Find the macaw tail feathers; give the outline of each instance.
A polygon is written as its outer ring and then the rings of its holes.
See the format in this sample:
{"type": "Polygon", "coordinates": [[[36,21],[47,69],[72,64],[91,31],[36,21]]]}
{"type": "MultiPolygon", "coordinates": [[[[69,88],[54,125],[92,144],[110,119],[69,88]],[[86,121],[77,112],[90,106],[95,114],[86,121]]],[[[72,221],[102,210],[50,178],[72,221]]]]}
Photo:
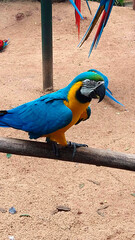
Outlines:
{"type": "Polygon", "coordinates": [[[124,107],[126,107],[116,99],[114,98],[110,92],[110,89],[109,92],[106,88],[106,97],[107,95],[110,99],[124,107]]]}
{"type": "Polygon", "coordinates": [[[107,87],[107,91],[112,95],[112,93],[107,87]]]}
{"type": "Polygon", "coordinates": [[[95,39],[94,43],[96,49],[97,47],[97,46],[101,37],[104,27],[105,27],[111,12],[113,5],[113,0],[110,0],[109,5],[107,11],[105,9],[103,12],[101,20],[96,33],[95,37],[94,41],[95,39]]]}
{"type": "Polygon", "coordinates": [[[104,21],[106,14],[105,10],[104,9],[102,17],[100,22],[95,36],[93,41],[89,52],[89,57],[92,51],[94,46],[97,47],[99,41],[102,33],[103,31],[104,25],[104,21]]]}
{"type": "Polygon", "coordinates": [[[98,44],[102,34],[103,30],[106,25],[110,15],[114,2],[114,0],[108,0],[110,1],[105,0],[107,1],[100,1],[100,4],[94,17],[87,30],[78,46],[81,47],[83,44],[88,38],[99,19],[101,15],[102,13],[102,15],[97,31],[93,41],[89,52],[89,57],[95,45],[95,49],[96,48],[98,44]]]}
{"type": "Polygon", "coordinates": [[[14,114],[14,110],[13,109],[6,111],[7,110],[0,111],[0,127],[6,127],[10,128],[10,127],[18,129],[21,129],[22,125],[21,121],[19,121],[19,117],[15,112],[14,114]]]}
{"type": "Polygon", "coordinates": [[[110,0],[107,11],[106,10],[106,15],[104,23],[104,27],[105,27],[109,18],[112,8],[114,4],[114,0],[110,0]]]}
{"type": "MultiPolygon", "coordinates": [[[[78,31],[78,39],[80,35],[80,16],[76,10],[75,11],[76,25],[77,25],[78,31]]],[[[75,3],[79,11],[81,12],[81,0],[75,0],[75,3]]]]}
{"type": "Polygon", "coordinates": [[[8,113],[7,112],[6,110],[2,110],[1,112],[0,110],[0,127],[11,127],[7,124],[8,123],[4,121],[6,120],[3,121],[4,116],[8,113]]]}
{"type": "Polygon", "coordinates": [[[104,8],[104,6],[99,6],[95,15],[92,21],[83,37],[78,46],[81,47],[83,44],[88,38],[95,26],[98,21],[99,18],[104,8]]]}
{"type": "MultiPolygon", "coordinates": [[[[84,19],[81,13],[77,7],[73,0],[69,0],[70,2],[73,6],[79,15],[80,15],[81,19],[84,19]]],[[[81,1],[82,0],[80,0],[80,1],[81,1]]]]}
{"type": "Polygon", "coordinates": [[[88,0],[86,0],[86,3],[90,13],[92,16],[92,14],[89,3],[88,4],[88,0]]]}
{"type": "Polygon", "coordinates": [[[75,3],[73,0],[69,0],[75,9],[75,12],[76,24],[78,28],[78,38],[80,34],[80,18],[83,19],[84,19],[81,13],[81,0],[75,0],[75,3]]]}

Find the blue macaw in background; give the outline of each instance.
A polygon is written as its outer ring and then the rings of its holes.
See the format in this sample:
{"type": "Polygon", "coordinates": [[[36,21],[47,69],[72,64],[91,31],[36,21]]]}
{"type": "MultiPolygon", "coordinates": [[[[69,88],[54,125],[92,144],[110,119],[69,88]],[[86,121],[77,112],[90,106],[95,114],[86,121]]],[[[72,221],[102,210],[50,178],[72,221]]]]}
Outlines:
{"type": "Polygon", "coordinates": [[[106,25],[110,15],[112,8],[114,4],[115,0],[101,0],[100,3],[100,4],[95,15],[86,32],[78,46],[81,47],[83,44],[88,38],[94,28],[94,27],[96,24],[102,12],[103,12],[102,17],[100,22],[95,36],[93,41],[89,52],[89,57],[91,53],[92,52],[94,45],[96,49],[97,46],[99,41],[102,34],[103,30],[106,25]]]}
{"type": "Polygon", "coordinates": [[[65,137],[65,132],[71,127],[76,124],[89,118],[91,112],[89,106],[90,101],[94,98],[98,98],[99,102],[103,100],[105,93],[104,78],[99,74],[91,71],[89,72],[84,72],[75,77],[73,81],[66,87],[57,91],[43,96],[33,101],[24,104],[12,109],[0,111],[0,127],[10,127],[28,132],[30,139],[36,139],[40,137],[46,137],[47,140],[55,142],[67,147],[68,143],[65,137]]]}
{"type": "Polygon", "coordinates": [[[93,72],[94,72],[102,76],[104,80],[105,89],[106,89],[105,95],[109,97],[111,99],[122,106],[125,107],[124,105],[117,100],[112,96],[112,92],[110,91],[108,87],[109,83],[109,81],[107,77],[99,71],[94,69],[91,69],[88,71],[93,72]]]}

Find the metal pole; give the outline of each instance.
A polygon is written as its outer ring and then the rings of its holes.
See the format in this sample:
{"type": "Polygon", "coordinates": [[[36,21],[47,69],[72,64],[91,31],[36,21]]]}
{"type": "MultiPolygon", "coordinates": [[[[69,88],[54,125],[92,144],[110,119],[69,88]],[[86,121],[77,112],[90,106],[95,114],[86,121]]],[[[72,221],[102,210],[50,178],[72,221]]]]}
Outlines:
{"type": "Polygon", "coordinates": [[[47,91],[48,90],[52,90],[53,88],[53,62],[52,43],[52,0],[41,0],[41,16],[42,34],[42,58],[43,76],[43,90],[47,91]]]}

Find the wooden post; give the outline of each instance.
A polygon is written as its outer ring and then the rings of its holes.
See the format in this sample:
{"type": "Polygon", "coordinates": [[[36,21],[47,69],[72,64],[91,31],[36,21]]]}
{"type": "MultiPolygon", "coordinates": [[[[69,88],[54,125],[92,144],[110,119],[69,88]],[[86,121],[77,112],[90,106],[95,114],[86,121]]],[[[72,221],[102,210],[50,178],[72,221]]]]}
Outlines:
{"type": "Polygon", "coordinates": [[[47,91],[47,90],[51,91],[53,88],[53,60],[52,41],[52,0],[41,0],[41,16],[42,34],[42,58],[43,76],[43,90],[47,91]]]}
{"type": "Polygon", "coordinates": [[[46,143],[33,141],[8,138],[2,138],[1,136],[0,141],[0,152],[9,153],[19,155],[38,157],[45,158],[62,160],[63,161],[75,162],[87,164],[90,164],[98,166],[103,166],[122,169],[133,171],[135,171],[135,154],[126,154],[118,152],[114,152],[109,150],[105,150],[83,147],[77,149],[76,152],[74,159],[73,156],[73,148],[69,147],[60,147],[59,145],[59,156],[56,157],[52,149],[52,145],[46,143]]]}
{"type": "Polygon", "coordinates": [[[135,0],[133,0],[133,10],[135,10],[135,0]]]}

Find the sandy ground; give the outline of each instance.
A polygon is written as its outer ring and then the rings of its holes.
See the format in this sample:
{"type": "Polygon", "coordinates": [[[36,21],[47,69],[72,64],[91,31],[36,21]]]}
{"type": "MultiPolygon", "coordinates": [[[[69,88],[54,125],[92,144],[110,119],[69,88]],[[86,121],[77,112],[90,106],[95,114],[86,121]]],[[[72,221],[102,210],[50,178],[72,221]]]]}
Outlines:
{"type": "MultiPolygon", "coordinates": [[[[5,240],[12,236],[17,240],[108,240],[113,239],[118,240],[135,239],[135,186],[135,173],[129,171],[72,163],[68,163],[52,160],[37,158],[17,156],[13,155],[9,158],[4,154],[0,153],[0,205],[6,212],[2,213],[0,208],[0,239],[5,240]],[[57,205],[67,206],[72,209],[68,212],[55,212],[57,205]],[[17,209],[17,213],[13,215],[9,213],[9,208],[13,206],[17,209]],[[31,217],[19,216],[26,213],[31,217]]],[[[74,10],[69,2],[53,5],[54,77],[54,90],[64,87],[78,74],[91,68],[98,69],[109,77],[109,86],[114,96],[126,106],[127,111],[122,107],[106,98],[99,105],[95,99],[91,102],[92,115],[89,121],[82,123],[68,131],[66,135],[68,140],[85,143],[92,147],[107,149],[129,153],[135,153],[135,81],[135,12],[130,8],[114,7],[97,49],[93,51],[89,59],[88,53],[95,31],[80,49],[76,48],[79,42],[74,17],[74,10]]],[[[10,44],[0,55],[0,109],[8,109],[37,98],[43,94],[42,87],[41,30],[40,2],[16,2],[14,3],[0,3],[0,39],[10,38],[10,44]],[[15,15],[20,12],[24,13],[24,19],[16,21],[15,15]]],[[[27,133],[11,129],[4,129],[0,128],[0,135],[6,137],[13,137],[23,139],[28,139],[27,133]]],[[[82,15],[88,18],[81,22],[81,38],[93,17],[89,15],[85,2],[82,2],[82,15]]],[[[90,2],[93,15],[99,4],[90,2]]]]}

